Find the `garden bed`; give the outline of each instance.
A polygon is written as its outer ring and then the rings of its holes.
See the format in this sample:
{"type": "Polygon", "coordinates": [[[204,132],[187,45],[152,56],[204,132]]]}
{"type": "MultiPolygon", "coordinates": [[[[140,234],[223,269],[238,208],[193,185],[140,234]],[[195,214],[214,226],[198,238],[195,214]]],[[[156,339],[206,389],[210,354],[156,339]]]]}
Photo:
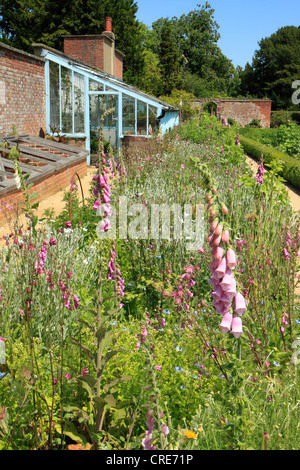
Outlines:
{"type": "Polygon", "coordinates": [[[136,148],[125,162],[111,154],[98,155],[97,175],[91,179],[93,191],[83,206],[76,190],[66,198],[66,207],[55,220],[45,219],[43,226],[16,227],[6,236],[1,255],[0,284],[1,289],[0,344],[5,353],[0,376],[0,449],[92,449],[118,451],[152,450],[159,451],[294,449],[299,448],[299,377],[295,353],[300,321],[296,295],[300,232],[298,215],[293,211],[285,188],[275,173],[260,165],[254,176],[236,139],[211,116],[202,116],[201,121],[186,122],[167,136],[153,136],[141,152],[136,148]],[[157,237],[155,221],[157,207],[165,217],[161,219],[157,237]],[[199,233],[204,235],[195,248],[189,245],[199,233]],[[168,208],[173,215],[167,225],[168,208]],[[104,212],[100,218],[98,209],[101,205],[104,212]],[[181,222],[183,231],[174,231],[181,222]]]}

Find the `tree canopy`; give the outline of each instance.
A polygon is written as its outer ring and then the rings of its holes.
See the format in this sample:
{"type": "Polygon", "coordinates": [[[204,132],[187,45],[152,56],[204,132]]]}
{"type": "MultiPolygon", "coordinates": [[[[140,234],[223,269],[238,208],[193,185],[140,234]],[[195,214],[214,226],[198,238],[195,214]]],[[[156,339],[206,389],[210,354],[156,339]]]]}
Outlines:
{"type": "Polygon", "coordinates": [[[59,50],[63,50],[63,35],[88,34],[101,34],[105,27],[105,17],[109,15],[112,19],[113,29],[116,39],[116,46],[124,55],[124,79],[133,84],[137,84],[143,68],[142,32],[140,22],[135,18],[138,8],[136,3],[132,0],[66,0],[62,2],[58,0],[0,0],[0,40],[24,51],[31,52],[31,46],[33,42],[40,42],[59,50]]]}
{"type": "Polygon", "coordinates": [[[259,49],[256,50],[251,65],[247,63],[244,69],[240,72],[241,86],[241,92],[246,95],[247,94],[262,98],[267,97],[272,100],[272,105],[273,109],[293,109],[292,96],[292,83],[300,77],[300,27],[290,26],[286,26],[279,29],[269,37],[262,39],[259,43],[259,49]]]}
{"type": "Polygon", "coordinates": [[[194,10],[179,17],[161,18],[154,22],[150,28],[137,20],[138,5],[134,0],[53,0],[0,0],[0,40],[24,51],[32,52],[32,42],[40,42],[59,50],[63,50],[63,35],[90,34],[99,34],[105,29],[105,16],[111,16],[116,42],[116,46],[124,55],[124,80],[155,96],[166,95],[170,96],[179,89],[196,97],[229,97],[240,96],[272,99],[273,109],[288,108],[293,109],[292,96],[292,83],[300,78],[300,27],[290,26],[283,27],[269,37],[261,40],[251,63],[247,63],[243,70],[240,66],[236,70],[230,59],[224,55],[218,45],[219,27],[214,18],[214,11],[207,2],[203,5],[198,4],[194,10]]]}
{"type": "Polygon", "coordinates": [[[226,96],[235,90],[236,86],[237,74],[232,63],[221,51],[217,44],[220,36],[218,32],[219,27],[213,17],[214,11],[206,1],[205,5],[197,5],[196,9],[177,18],[161,18],[154,22],[151,29],[144,33],[144,46],[160,58],[160,63],[163,59],[162,47],[165,51],[166,56],[170,56],[172,51],[174,65],[176,64],[178,82],[182,88],[198,97],[219,95],[226,96]],[[170,50],[169,54],[163,44],[166,39],[166,31],[170,31],[167,39],[170,50]],[[175,61],[174,50],[178,53],[175,61]]]}

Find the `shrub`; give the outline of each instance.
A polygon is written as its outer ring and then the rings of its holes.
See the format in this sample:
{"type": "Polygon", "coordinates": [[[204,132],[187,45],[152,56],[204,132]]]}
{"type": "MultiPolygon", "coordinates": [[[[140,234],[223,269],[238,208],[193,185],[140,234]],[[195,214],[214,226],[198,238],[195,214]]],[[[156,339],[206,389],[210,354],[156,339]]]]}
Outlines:
{"type": "Polygon", "coordinates": [[[254,119],[245,127],[254,128],[259,128],[263,127],[261,125],[261,121],[258,119],[254,119]]]}
{"type": "Polygon", "coordinates": [[[296,111],[288,111],[281,110],[277,111],[272,111],[271,114],[271,120],[270,124],[271,128],[275,127],[279,127],[281,125],[286,125],[288,124],[292,121],[297,122],[295,123],[300,124],[300,112],[296,111]]]}
{"type": "Polygon", "coordinates": [[[245,137],[242,134],[240,137],[240,143],[244,149],[245,153],[260,161],[262,153],[264,157],[264,162],[267,164],[281,164],[282,170],[278,173],[282,176],[289,182],[296,187],[300,189],[300,162],[294,158],[290,157],[283,153],[261,143],[249,138],[245,137]]]}

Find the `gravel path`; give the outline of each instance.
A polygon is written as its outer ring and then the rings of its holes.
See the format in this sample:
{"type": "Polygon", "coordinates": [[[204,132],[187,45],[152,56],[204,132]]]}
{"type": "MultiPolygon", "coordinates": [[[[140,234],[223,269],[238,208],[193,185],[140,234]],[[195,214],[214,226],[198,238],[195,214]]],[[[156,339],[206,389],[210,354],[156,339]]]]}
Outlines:
{"type": "MultiPolygon", "coordinates": [[[[299,189],[293,187],[287,183],[285,183],[290,199],[292,205],[295,210],[298,211],[300,210],[300,190],[297,190],[299,189]]],[[[246,158],[248,163],[252,169],[254,173],[255,175],[260,164],[256,160],[248,156],[246,158]]]]}

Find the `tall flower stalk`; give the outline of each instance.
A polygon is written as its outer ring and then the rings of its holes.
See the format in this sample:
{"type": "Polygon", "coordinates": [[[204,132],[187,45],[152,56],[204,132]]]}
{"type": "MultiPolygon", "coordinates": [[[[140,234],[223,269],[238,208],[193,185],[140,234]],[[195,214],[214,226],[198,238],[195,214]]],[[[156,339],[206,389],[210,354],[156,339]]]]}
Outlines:
{"type": "Polygon", "coordinates": [[[217,311],[222,317],[220,327],[223,333],[230,332],[235,338],[239,338],[243,332],[242,323],[242,315],[247,310],[246,301],[243,295],[238,289],[237,281],[234,275],[234,270],[237,264],[236,254],[230,241],[230,229],[226,222],[226,217],[229,211],[218,194],[214,181],[209,172],[204,165],[198,166],[208,190],[206,194],[207,208],[210,226],[209,233],[207,240],[211,249],[211,253],[213,257],[210,267],[211,275],[210,283],[213,288],[212,294],[213,301],[213,305],[217,311]]]}

